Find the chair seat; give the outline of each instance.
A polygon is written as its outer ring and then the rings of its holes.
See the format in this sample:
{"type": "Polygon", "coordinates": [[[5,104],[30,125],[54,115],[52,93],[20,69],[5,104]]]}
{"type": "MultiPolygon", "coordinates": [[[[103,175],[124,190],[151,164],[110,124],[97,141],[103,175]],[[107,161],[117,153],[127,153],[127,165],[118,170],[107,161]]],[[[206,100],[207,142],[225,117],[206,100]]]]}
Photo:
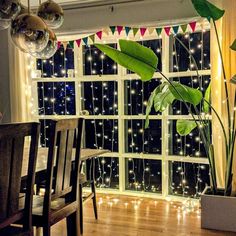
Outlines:
{"type": "Polygon", "coordinates": [[[1,230],[0,231],[0,236],[25,236],[30,235],[30,232],[27,231],[27,232],[23,230],[24,229],[20,226],[16,225],[12,226],[10,226],[5,228],[1,230]]]}
{"type": "MultiPolygon", "coordinates": [[[[59,221],[65,217],[63,213],[63,208],[64,210],[67,209],[70,213],[70,208],[72,212],[73,212],[75,208],[78,208],[78,203],[76,202],[70,203],[72,202],[67,202],[66,203],[65,198],[61,197],[51,202],[51,220],[50,218],[51,224],[53,224],[58,221],[59,221]]],[[[40,226],[44,224],[43,210],[43,206],[44,196],[35,195],[33,196],[33,200],[32,215],[33,225],[37,225],[40,226]]],[[[25,201],[23,196],[22,196],[19,201],[19,209],[21,209],[24,207],[24,203],[25,201]]]]}

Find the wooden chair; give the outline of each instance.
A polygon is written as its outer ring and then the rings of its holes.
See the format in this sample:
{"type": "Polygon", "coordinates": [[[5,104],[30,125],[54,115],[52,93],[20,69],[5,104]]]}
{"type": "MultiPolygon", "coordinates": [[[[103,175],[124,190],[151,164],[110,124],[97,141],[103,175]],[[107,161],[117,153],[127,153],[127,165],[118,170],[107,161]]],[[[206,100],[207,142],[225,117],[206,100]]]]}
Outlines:
{"type": "Polygon", "coordinates": [[[51,226],[65,218],[67,222],[67,236],[76,236],[80,235],[80,206],[79,195],[80,197],[79,188],[79,171],[80,155],[81,139],[83,119],[66,119],[64,120],[52,121],[50,127],[50,133],[48,157],[45,187],[45,192],[44,196],[37,196],[34,198],[33,211],[33,225],[37,227],[43,227],[43,236],[49,236],[51,226]],[[76,150],[74,159],[72,156],[74,137],[76,138],[76,150]],[[72,163],[75,170],[72,173],[72,163]]]}
{"type": "Polygon", "coordinates": [[[8,124],[0,125],[0,236],[18,235],[19,236],[33,236],[32,219],[32,206],[33,190],[38,146],[39,132],[39,123],[17,123],[13,124],[8,124]],[[26,181],[26,192],[22,195],[20,194],[21,180],[21,174],[23,162],[25,137],[29,137],[31,138],[29,155],[27,180],[26,181]],[[21,220],[22,227],[13,226],[11,225],[21,220]]]}

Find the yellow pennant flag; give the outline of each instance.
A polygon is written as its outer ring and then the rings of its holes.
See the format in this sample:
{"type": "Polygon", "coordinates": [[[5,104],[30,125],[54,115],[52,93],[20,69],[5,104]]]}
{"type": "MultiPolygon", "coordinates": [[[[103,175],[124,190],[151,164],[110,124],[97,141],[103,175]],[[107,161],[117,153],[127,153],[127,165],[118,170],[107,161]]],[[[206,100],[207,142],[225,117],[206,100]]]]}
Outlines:
{"type": "Polygon", "coordinates": [[[154,32],[155,28],[151,27],[148,27],[148,31],[150,35],[154,32]]]}

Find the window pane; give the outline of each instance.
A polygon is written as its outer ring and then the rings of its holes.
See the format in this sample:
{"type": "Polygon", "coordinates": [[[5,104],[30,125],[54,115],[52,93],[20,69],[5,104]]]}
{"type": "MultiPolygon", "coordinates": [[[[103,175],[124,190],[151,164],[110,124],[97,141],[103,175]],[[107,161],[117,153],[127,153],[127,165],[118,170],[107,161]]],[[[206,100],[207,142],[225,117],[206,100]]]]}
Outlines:
{"type": "Polygon", "coordinates": [[[41,70],[42,76],[43,77],[60,77],[65,78],[63,77],[68,77],[68,70],[70,69],[74,69],[74,50],[67,46],[67,48],[65,51],[63,45],[61,45],[59,49],[57,51],[52,58],[46,60],[38,59],[37,60],[37,67],[36,65],[37,70],[41,70]]]}
{"type": "Polygon", "coordinates": [[[175,195],[179,195],[187,197],[200,197],[201,192],[203,191],[206,185],[210,185],[209,176],[209,169],[208,165],[202,164],[189,163],[179,162],[171,162],[169,163],[170,175],[170,180],[169,193],[175,195]]]}
{"type": "MultiPolygon", "coordinates": [[[[199,32],[188,34],[183,35],[178,34],[176,37],[190,50],[191,54],[194,58],[196,62],[198,70],[203,70],[210,69],[210,32],[208,31],[206,32],[199,32]]],[[[196,70],[196,67],[193,60],[189,55],[189,54],[185,48],[180,44],[178,40],[172,37],[170,37],[170,42],[172,46],[170,48],[172,56],[172,61],[170,64],[170,71],[176,72],[179,71],[196,70]]]]}
{"type": "Polygon", "coordinates": [[[85,123],[85,133],[86,147],[89,148],[97,148],[108,149],[112,151],[113,152],[118,152],[118,120],[110,120],[106,119],[108,120],[86,120],[85,123]]]}
{"type": "MultiPolygon", "coordinates": [[[[104,54],[98,49],[93,45],[88,45],[90,46],[84,46],[83,49],[83,53],[84,71],[84,75],[100,75],[117,74],[117,64],[111,59],[104,54]]],[[[112,47],[115,48],[117,47],[117,44],[110,44],[108,45],[112,47]]]]}
{"type": "MultiPolygon", "coordinates": [[[[181,136],[177,133],[176,126],[176,120],[172,120],[168,122],[169,124],[169,135],[170,133],[169,140],[169,155],[187,156],[192,157],[206,157],[206,154],[205,149],[198,130],[196,127],[189,135],[185,136],[181,136]]],[[[211,133],[211,127],[210,129],[210,135],[211,133]]]]}
{"type": "Polygon", "coordinates": [[[87,110],[88,111],[90,115],[117,115],[118,113],[118,101],[117,82],[83,82],[82,85],[83,95],[82,99],[83,103],[83,110],[87,110]]]}
{"type": "MultiPolygon", "coordinates": [[[[206,90],[209,85],[210,81],[210,76],[201,76],[199,81],[197,78],[198,77],[187,77],[175,78],[172,80],[179,82],[184,85],[194,88],[199,88],[202,92],[204,96],[206,90]]],[[[174,101],[173,105],[169,107],[170,114],[175,115],[187,115],[189,114],[188,110],[185,105],[181,102],[177,101],[174,101]]],[[[201,104],[197,106],[198,111],[200,111],[200,113],[203,109],[202,104],[201,104]]],[[[191,106],[191,109],[194,114],[196,114],[196,113],[195,109],[191,106]]]]}
{"type": "Polygon", "coordinates": [[[150,192],[161,193],[162,189],[162,178],[161,171],[162,167],[161,162],[160,160],[152,160],[137,158],[128,158],[130,159],[126,159],[126,190],[130,190],[141,191],[150,192]]]}
{"type": "Polygon", "coordinates": [[[38,93],[39,115],[75,115],[75,87],[74,82],[38,82],[38,93]]]}
{"type": "Polygon", "coordinates": [[[125,141],[126,147],[126,152],[137,153],[144,152],[142,153],[157,154],[161,154],[162,137],[161,130],[161,120],[150,120],[149,127],[149,129],[144,129],[145,120],[126,120],[125,123],[125,131],[126,143],[125,141]]]}
{"type": "Polygon", "coordinates": [[[43,120],[39,120],[40,124],[40,143],[42,147],[48,147],[49,145],[49,138],[50,132],[49,128],[50,124],[50,120],[42,119],[43,120]]]}
{"type": "MultiPolygon", "coordinates": [[[[160,85],[160,79],[151,79],[153,80],[147,82],[143,82],[140,80],[129,80],[125,81],[125,114],[128,115],[132,115],[145,114],[146,112],[146,108],[149,97],[155,88],[159,85],[160,85]]],[[[155,114],[159,114],[161,113],[156,113],[153,107],[151,114],[151,115],[155,114]]]]}
{"type": "Polygon", "coordinates": [[[108,157],[99,157],[92,160],[88,160],[86,163],[86,169],[87,179],[92,179],[93,171],[92,164],[91,166],[92,162],[93,161],[95,169],[94,170],[96,183],[96,187],[103,188],[107,188],[118,189],[119,187],[119,160],[118,158],[108,157]]]}

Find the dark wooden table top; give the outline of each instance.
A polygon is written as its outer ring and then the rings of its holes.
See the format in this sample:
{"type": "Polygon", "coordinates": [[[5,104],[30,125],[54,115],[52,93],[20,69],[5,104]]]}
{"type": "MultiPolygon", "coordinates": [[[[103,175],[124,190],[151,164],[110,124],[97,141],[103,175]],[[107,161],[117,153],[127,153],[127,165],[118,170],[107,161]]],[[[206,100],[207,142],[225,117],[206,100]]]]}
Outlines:
{"type": "MultiPolygon", "coordinates": [[[[44,171],[46,170],[47,162],[48,149],[46,148],[39,148],[38,150],[38,154],[36,168],[36,176],[38,172],[44,171]]],[[[89,149],[85,148],[84,150],[82,147],[81,152],[81,161],[86,161],[84,160],[90,159],[95,157],[100,156],[111,151],[103,149],[89,149]]],[[[22,177],[26,177],[27,175],[28,160],[29,154],[28,156],[29,148],[25,148],[24,153],[24,158],[22,170],[22,177]]]]}

